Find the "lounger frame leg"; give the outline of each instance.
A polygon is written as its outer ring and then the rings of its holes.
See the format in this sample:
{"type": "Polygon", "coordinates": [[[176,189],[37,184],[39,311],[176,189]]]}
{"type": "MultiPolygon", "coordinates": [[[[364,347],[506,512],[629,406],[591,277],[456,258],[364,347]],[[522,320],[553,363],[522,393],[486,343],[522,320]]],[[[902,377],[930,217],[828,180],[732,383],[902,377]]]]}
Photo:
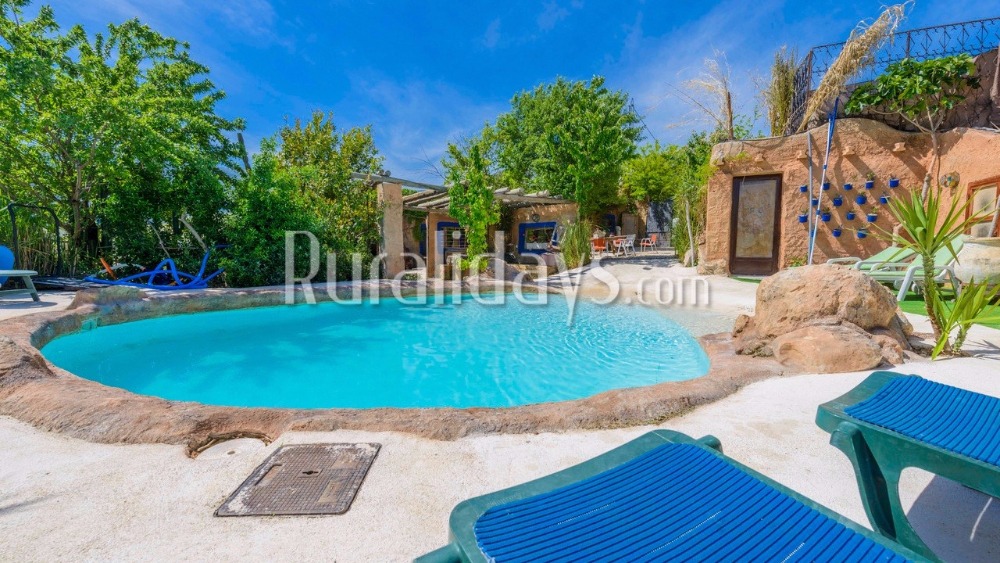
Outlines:
{"type": "Polygon", "coordinates": [[[901,474],[904,467],[885,463],[880,465],[864,437],[860,428],[849,422],[842,422],[831,435],[831,444],[846,454],[853,465],[863,505],[870,522],[875,530],[887,537],[903,544],[933,560],[937,559],[936,555],[929,549],[909,523],[899,495],[899,483],[901,474]]]}
{"type": "Polygon", "coordinates": [[[32,298],[34,302],[39,302],[40,300],[37,290],[33,283],[30,276],[25,276],[22,278],[27,290],[32,298]]]}

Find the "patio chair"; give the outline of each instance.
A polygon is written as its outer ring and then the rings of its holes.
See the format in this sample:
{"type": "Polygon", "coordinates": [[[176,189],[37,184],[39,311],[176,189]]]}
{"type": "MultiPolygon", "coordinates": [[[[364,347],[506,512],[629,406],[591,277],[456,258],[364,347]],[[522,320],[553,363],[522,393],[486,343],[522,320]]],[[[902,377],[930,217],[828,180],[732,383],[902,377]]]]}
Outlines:
{"type": "Polygon", "coordinates": [[[647,237],[640,240],[640,249],[652,249],[657,247],[658,243],[659,233],[654,233],[647,237]]]}
{"type": "Polygon", "coordinates": [[[15,262],[15,257],[12,251],[6,246],[0,246],[0,287],[11,277],[20,278],[25,286],[25,289],[12,289],[0,291],[0,296],[30,295],[33,301],[39,302],[40,299],[31,277],[38,275],[36,271],[28,270],[19,270],[13,269],[15,262]]]}
{"type": "Polygon", "coordinates": [[[868,271],[876,266],[887,263],[902,263],[907,262],[912,259],[915,253],[912,249],[891,246],[866,259],[862,259],[858,257],[848,257],[828,259],[826,263],[831,264],[849,265],[853,269],[864,271],[868,271]]]}
{"type": "Polygon", "coordinates": [[[636,253],[634,243],[636,235],[626,235],[624,238],[614,239],[615,253],[616,256],[620,254],[627,257],[631,251],[633,255],[636,253]]]}
{"type": "Polygon", "coordinates": [[[852,462],[865,509],[873,528],[885,536],[929,557],[934,556],[908,522],[899,497],[899,479],[904,468],[919,468],[978,490],[994,497],[1000,496],[1000,399],[926,380],[916,376],[881,371],[873,373],[863,382],[846,394],[820,406],[816,418],[817,424],[831,434],[831,444],[845,453],[852,462]]]}
{"type": "Polygon", "coordinates": [[[607,239],[603,238],[591,239],[592,254],[599,255],[607,252],[608,248],[607,243],[607,239]]]}
{"type": "MultiPolygon", "coordinates": [[[[904,263],[886,262],[874,265],[865,273],[881,283],[892,284],[897,290],[897,301],[903,301],[911,288],[920,286],[923,281],[923,261],[920,256],[915,256],[912,261],[904,263]]],[[[937,284],[950,283],[956,295],[961,293],[961,285],[954,273],[955,258],[950,249],[945,248],[934,254],[935,272],[934,279],[937,284]]],[[[964,244],[964,237],[959,236],[952,246],[956,255],[964,244]]]]}
{"type": "Polygon", "coordinates": [[[474,561],[577,560],[682,560],[705,559],[726,561],[849,560],[903,561],[922,557],[842,517],[721,454],[719,441],[710,435],[698,440],[677,432],[658,429],[595,458],[546,477],[460,503],[450,515],[450,544],[417,559],[421,563],[474,561]]]}

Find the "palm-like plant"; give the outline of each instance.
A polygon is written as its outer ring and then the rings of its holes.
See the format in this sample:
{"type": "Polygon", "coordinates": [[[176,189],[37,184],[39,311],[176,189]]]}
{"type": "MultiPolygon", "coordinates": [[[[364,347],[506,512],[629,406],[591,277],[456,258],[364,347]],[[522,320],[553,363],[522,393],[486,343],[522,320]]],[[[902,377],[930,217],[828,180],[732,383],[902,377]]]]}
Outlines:
{"type": "MultiPolygon", "coordinates": [[[[878,226],[879,236],[902,248],[908,248],[921,257],[926,311],[933,329],[936,340],[941,340],[947,312],[943,306],[939,289],[934,279],[939,267],[935,262],[935,256],[946,249],[957,260],[954,241],[974,224],[982,221],[984,216],[967,214],[972,200],[960,204],[959,197],[953,197],[947,209],[942,204],[942,189],[929,191],[926,201],[922,201],[921,194],[915,190],[910,192],[909,197],[898,197],[891,200],[888,207],[901,226],[901,231],[890,232],[878,226]]],[[[943,349],[948,349],[947,343],[943,349]]]]}
{"type": "Polygon", "coordinates": [[[957,333],[951,346],[953,350],[960,350],[972,325],[976,323],[993,323],[1000,322],[1000,306],[993,303],[1000,294],[1000,284],[990,287],[990,283],[980,282],[970,282],[956,298],[949,311],[942,304],[942,312],[944,316],[943,332],[932,352],[932,358],[936,357],[943,351],[949,347],[949,339],[952,332],[957,328],[957,333]]]}

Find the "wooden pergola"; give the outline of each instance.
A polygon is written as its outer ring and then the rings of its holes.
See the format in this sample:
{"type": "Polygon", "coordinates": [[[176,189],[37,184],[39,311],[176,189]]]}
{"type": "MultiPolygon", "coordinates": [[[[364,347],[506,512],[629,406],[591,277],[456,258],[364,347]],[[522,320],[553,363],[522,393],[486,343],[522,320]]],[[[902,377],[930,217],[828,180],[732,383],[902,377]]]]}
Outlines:
{"type": "MultiPolygon", "coordinates": [[[[352,173],[352,178],[362,180],[374,184],[382,183],[395,184],[416,190],[418,192],[403,196],[402,200],[404,209],[415,211],[447,211],[451,199],[448,194],[449,186],[430,184],[385,176],[357,173],[352,173]]],[[[494,196],[498,201],[515,206],[548,205],[572,203],[572,201],[550,195],[548,191],[532,193],[525,193],[523,189],[498,188],[494,190],[494,196]]]]}

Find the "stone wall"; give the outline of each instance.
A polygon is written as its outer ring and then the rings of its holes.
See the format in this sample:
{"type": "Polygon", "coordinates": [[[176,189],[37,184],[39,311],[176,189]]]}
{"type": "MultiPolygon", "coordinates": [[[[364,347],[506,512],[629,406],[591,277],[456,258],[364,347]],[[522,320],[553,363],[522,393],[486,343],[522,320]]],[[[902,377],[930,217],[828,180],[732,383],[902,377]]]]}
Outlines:
{"type": "MultiPolygon", "coordinates": [[[[867,257],[886,247],[888,243],[874,235],[858,240],[855,229],[868,226],[864,214],[873,209],[879,212],[875,227],[890,230],[895,226],[886,206],[878,204],[878,197],[884,194],[899,197],[921,187],[926,169],[933,161],[929,135],[898,131],[878,122],[864,119],[842,119],[837,121],[827,177],[832,186],[830,191],[824,192],[821,205],[830,207],[833,217],[830,223],[819,223],[814,262],[821,262],[833,257],[856,256],[867,257]],[[864,190],[864,177],[869,171],[877,175],[875,190],[864,190]],[[900,187],[892,190],[887,185],[890,174],[900,178],[900,187]],[[831,198],[839,193],[845,200],[843,207],[832,207],[831,198]],[[853,197],[864,192],[870,201],[863,205],[856,204],[853,197]],[[831,230],[838,223],[843,229],[842,237],[834,239],[831,230]],[[859,214],[852,222],[845,218],[850,209],[859,214]],[[853,183],[854,190],[845,193],[842,187],[845,182],[853,183]]],[[[785,137],[723,143],[714,147],[712,159],[718,168],[708,184],[704,266],[714,273],[729,273],[733,178],[766,175],[780,175],[782,179],[780,225],[779,266],[784,268],[806,257],[808,244],[807,226],[798,222],[798,215],[808,207],[807,195],[799,192],[799,186],[808,182],[807,135],[811,135],[813,174],[818,187],[825,149],[827,129],[825,125],[802,134],[785,137]]],[[[1000,175],[1000,135],[996,131],[980,129],[954,129],[940,135],[942,151],[941,174],[958,171],[961,184],[951,192],[956,197],[966,199],[969,185],[1000,175]]]]}

